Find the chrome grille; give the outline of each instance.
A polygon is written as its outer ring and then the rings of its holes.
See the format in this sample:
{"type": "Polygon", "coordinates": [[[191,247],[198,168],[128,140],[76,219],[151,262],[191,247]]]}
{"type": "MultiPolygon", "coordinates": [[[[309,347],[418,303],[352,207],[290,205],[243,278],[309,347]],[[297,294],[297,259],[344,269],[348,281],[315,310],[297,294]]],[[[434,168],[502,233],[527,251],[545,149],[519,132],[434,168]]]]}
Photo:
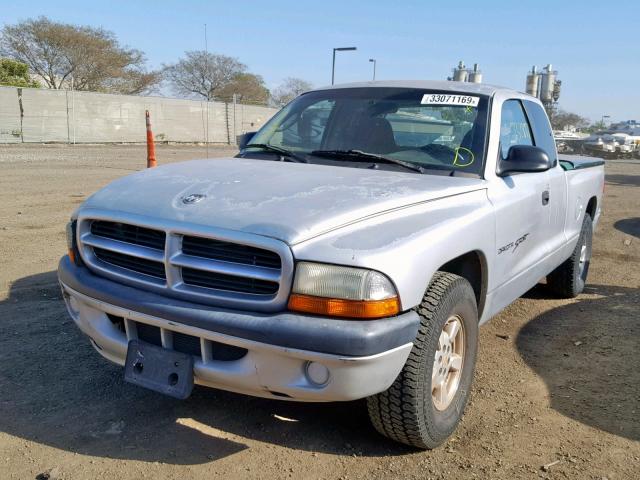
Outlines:
{"type": "Polygon", "coordinates": [[[97,247],[93,247],[93,251],[95,255],[100,261],[135,272],[161,279],[166,279],[164,264],[157,262],[144,259],[97,247]]]}
{"type": "Polygon", "coordinates": [[[281,269],[281,259],[277,253],[266,250],[245,245],[240,245],[213,239],[189,236],[183,237],[182,252],[186,255],[196,256],[206,258],[248,265],[252,265],[277,269],[281,269]]]}
{"type": "Polygon", "coordinates": [[[94,272],[123,283],[170,295],[178,298],[216,305],[253,309],[260,311],[271,311],[283,308],[287,300],[293,272],[293,259],[288,245],[273,239],[245,233],[224,231],[206,227],[191,229],[179,224],[158,225],[145,219],[141,221],[137,218],[120,218],[116,215],[105,217],[101,216],[79,217],[78,222],[78,243],[83,260],[94,272]]]}
{"type": "Polygon", "coordinates": [[[96,220],[91,223],[91,233],[98,236],[159,250],[164,250],[166,238],[166,232],[155,230],[134,225],[125,224],[118,222],[113,222],[96,220]]]}
{"type": "Polygon", "coordinates": [[[239,277],[217,273],[203,271],[190,268],[182,268],[182,275],[185,284],[208,288],[248,293],[261,294],[273,294],[277,292],[278,288],[278,283],[251,278],[239,277]]]}

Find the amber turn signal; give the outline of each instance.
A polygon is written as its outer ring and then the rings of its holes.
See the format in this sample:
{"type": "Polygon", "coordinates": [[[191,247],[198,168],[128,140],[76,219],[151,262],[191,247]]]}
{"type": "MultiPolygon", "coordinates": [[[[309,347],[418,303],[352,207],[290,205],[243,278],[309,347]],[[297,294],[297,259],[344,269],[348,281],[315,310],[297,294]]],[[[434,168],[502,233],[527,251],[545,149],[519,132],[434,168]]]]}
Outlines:
{"type": "Polygon", "coordinates": [[[289,299],[288,306],[290,310],[321,315],[340,317],[368,319],[373,319],[391,316],[398,314],[400,310],[400,304],[397,297],[380,300],[353,300],[329,298],[297,294],[292,294],[289,299]]]}
{"type": "Polygon", "coordinates": [[[75,254],[73,250],[73,249],[70,248],[68,251],[69,259],[70,257],[71,262],[75,264],[76,262],[75,254]]]}

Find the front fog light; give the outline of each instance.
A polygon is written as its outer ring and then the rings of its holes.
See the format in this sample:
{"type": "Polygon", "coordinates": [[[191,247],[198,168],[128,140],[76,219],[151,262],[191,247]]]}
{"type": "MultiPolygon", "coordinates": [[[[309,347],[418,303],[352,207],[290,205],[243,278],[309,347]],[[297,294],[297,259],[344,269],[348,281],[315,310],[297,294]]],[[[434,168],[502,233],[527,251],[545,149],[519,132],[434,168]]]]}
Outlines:
{"type": "Polygon", "coordinates": [[[396,315],[400,310],[400,304],[395,287],[387,277],[379,272],[367,269],[306,262],[299,262],[297,266],[291,295],[289,301],[290,310],[340,317],[365,318],[372,319],[396,315]]]}
{"type": "Polygon", "coordinates": [[[63,296],[67,310],[69,314],[75,322],[78,319],[80,314],[79,309],[80,308],[77,299],[67,293],[67,292],[63,290],[63,296]]]}
{"type": "Polygon", "coordinates": [[[326,385],[329,381],[330,377],[330,373],[328,368],[322,364],[317,362],[306,362],[305,367],[305,375],[309,381],[311,383],[317,386],[322,386],[326,385]]]}

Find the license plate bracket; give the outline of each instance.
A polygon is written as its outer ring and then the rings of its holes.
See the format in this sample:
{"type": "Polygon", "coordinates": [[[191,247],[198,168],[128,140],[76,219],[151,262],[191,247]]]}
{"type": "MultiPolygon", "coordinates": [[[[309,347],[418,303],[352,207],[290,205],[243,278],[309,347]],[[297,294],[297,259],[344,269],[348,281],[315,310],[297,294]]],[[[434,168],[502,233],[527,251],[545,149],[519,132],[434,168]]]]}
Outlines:
{"type": "Polygon", "coordinates": [[[186,399],[190,395],[193,388],[193,356],[183,353],[165,349],[139,340],[130,340],[128,346],[124,376],[125,381],[153,390],[178,399],[186,399]]]}

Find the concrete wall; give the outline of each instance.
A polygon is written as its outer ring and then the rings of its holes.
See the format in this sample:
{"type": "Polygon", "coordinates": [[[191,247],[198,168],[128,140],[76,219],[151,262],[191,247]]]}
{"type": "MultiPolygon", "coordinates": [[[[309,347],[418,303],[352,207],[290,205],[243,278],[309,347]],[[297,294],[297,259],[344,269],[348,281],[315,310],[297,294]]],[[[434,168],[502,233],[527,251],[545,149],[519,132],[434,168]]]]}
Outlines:
{"type": "Polygon", "coordinates": [[[235,136],[247,131],[258,130],[278,109],[261,106],[216,102],[209,102],[171,98],[117,95],[42,89],[20,89],[9,87],[0,87],[0,143],[36,142],[95,143],[146,142],[145,109],[150,111],[153,132],[157,141],[186,142],[204,142],[206,138],[212,143],[235,143],[235,136]],[[22,104],[22,119],[20,111],[20,100],[22,104]]]}

